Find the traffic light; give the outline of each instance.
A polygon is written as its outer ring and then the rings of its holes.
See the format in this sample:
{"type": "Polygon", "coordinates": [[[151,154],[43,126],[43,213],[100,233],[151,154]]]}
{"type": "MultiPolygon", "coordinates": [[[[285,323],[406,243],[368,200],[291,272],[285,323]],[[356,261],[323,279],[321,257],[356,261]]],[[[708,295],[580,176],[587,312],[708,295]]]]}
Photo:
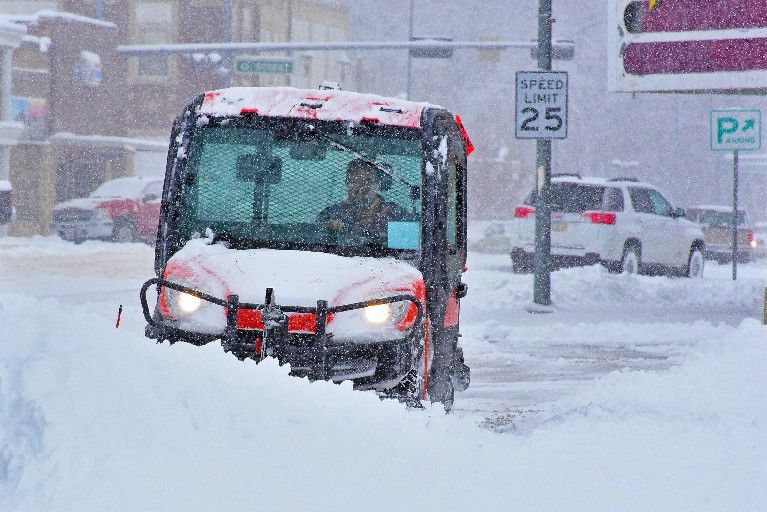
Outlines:
{"type": "Polygon", "coordinates": [[[767,1],[759,0],[609,0],[609,87],[613,92],[767,92],[767,1]]]}
{"type": "MultiPolygon", "coordinates": [[[[412,48],[409,50],[411,58],[451,58],[453,55],[453,48],[447,47],[425,47],[421,48],[412,48]]],[[[411,37],[410,41],[422,41],[438,43],[448,43],[453,41],[453,38],[435,37],[411,37]]]]}

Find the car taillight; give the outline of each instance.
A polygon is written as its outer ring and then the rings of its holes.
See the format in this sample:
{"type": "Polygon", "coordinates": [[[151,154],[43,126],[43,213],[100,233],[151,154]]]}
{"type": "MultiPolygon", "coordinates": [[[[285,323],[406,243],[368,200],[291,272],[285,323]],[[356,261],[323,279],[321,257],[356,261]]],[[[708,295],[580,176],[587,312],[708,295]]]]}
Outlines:
{"type": "Polygon", "coordinates": [[[535,209],[531,207],[525,206],[520,206],[515,209],[514,218],[527,219],[531,214],[535,214],[535,209]]]}
{"type": "Polygon", "coordinates": [[[599,224],[614,225],[616,222],[616,214],[611,212],[596,211],[592,212],[586,212],[581,215],[590,220],[592,224],[599,224]]]}

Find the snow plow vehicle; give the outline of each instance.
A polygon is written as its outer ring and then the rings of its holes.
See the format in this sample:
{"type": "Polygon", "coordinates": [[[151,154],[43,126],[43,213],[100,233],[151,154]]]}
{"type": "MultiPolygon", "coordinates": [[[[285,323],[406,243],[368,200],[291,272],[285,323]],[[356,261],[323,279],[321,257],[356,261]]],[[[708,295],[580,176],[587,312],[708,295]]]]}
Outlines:
{"type": "Polygon", "coordinates": [[[219,339],[224,349],[242,360],[274,357],[291,368],[291,374],[332,381],[352,380],[355,387],[418,402],[427,398],[451,407],[455,391],[468,388],[469,372],[458,344],[460,300],[468,290],[461,281],[466,259],[466,184],[467,154],[473,148],[458,118],[445,109],[427,104],[343,91],[282,88],[232,88],[203,93],[174,121],[163,190],[155,258],[156,276],[145,283],[140,293],[149,339],[202,345],[219,339]],[[154,307],[150,308],[149,289],[157,290],[154,307]]]}

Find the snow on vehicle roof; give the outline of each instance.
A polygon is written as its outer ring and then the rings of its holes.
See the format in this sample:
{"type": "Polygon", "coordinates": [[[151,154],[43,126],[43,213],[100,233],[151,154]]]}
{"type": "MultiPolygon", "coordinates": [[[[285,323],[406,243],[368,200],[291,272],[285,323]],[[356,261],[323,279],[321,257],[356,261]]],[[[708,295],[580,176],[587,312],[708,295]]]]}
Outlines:
{"type": "MultiPolygon", "coordinates": [[[[713,211],[721,213],[731,213],[734,208],[730,205],[731,206],[721,205],[697,205],[690,208],[713,211]]],[[[739,213],[745,212],[743,209],[738,209],[739,213]]]]}
{"type": "Polygon", "coordinates": [[[273,117],[288,117],[334,121],[353,121],[358,122],[368,120],[387,125],[415,128],[420,127],[421,113],[430,104],[348,91],[299,89],[287,87],[237,87],[206,92],[200,114],[219,116],[235,116],[244,113],[255,113],[259,115],[273,117]]]}
{"type": "Polygon", "coordinates": [[[581,177],[574,175],[556,175],[552,177],[552,182],[561,183],[566,182],[577,183],[587,185],[610,186],[614,186],[627,185],[647,187],[652,188],[656,188],[655,186],[645,182],[640,181],[618,180],[613,180],[601,177],[581,177]]]}
{"type": "Polygon", "coordinates": [[[9,180],[0,180],[0,191],[10,191],[12,190],[12,186],[9,180]]]}
{"type": "Polygon", "coordinates": [[[154,182],[161,181],[161,178],[135,177],[124,177],[108,181],[99,186],[95,191],[90,194],[90,197],[106,198],[123,197],[139,197],[142,193],[147,184],[154,182]]]}

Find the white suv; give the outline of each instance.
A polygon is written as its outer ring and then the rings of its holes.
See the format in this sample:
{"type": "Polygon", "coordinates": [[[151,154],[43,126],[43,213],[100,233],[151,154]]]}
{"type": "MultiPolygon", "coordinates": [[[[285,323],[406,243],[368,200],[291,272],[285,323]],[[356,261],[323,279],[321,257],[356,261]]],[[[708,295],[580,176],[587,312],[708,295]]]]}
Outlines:
{"type": "MultiPolygon", "coordinates": [[[[673,207],[654,186],[631,178],[584,178],[574,175],[556,175],[552,178],[551,193],[552,204],[551,247],[553,268],[586,264],[603,263],[610,271],[633,273],[672,273],[695,277],[702,277],[704,262],[704,239],[700,226],[684,218],[684,210],[673,207]]],[[[535,189],[515,212],[515,228],[512,237],[512,266],[515,272],[530,272],[533,267],[535,227],[535,189]]]]}

